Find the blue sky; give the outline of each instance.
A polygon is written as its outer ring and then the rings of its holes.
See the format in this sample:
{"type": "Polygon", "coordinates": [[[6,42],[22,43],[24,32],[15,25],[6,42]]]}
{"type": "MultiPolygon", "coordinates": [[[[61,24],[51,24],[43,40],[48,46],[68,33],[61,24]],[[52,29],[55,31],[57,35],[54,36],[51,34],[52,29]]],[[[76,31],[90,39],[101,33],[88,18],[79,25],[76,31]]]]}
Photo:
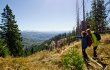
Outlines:
{"type": "MultiPolygon", "coordinates": [[[[23,31],[68,31],[72,30],[75,25],[76,27],[76,0],[0,0],[0,12],[1,14],[3,12],[3,8],[8,4],[13,11],[14,16],[15,15],[17,22],[18,26],[19,24],[19,29],[23,31]]],[[[86,4],[86,11],[89,11],[90,9],[91,4],[91,0],[85,0],[86,4]]],[[[80,14],[80,21],[82,18],[82,0],[79,0],[80,14]]],[[[1,17],[0,19],[1,21],[1,17]]]]}

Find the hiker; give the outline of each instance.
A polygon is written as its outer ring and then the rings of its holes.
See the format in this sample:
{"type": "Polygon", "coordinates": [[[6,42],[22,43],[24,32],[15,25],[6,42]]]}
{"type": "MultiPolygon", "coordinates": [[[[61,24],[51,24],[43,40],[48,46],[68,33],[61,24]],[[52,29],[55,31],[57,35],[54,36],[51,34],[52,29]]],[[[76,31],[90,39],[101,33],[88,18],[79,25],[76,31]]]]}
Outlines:
{"type": "Polygon", "coordinates": [[[91,34],[86,32],[87,34],[87,45],[89,48],[92,44],[92,41],[91,34]]]}
{"type": "Polygon", "coordinates": [[[81,34],[82,35],[76,38],[81,38],[83,40],[81,42],[82,46],[82,50],[83,56],[85,61],[88,61],[89,59],[86,52],[87,44],[87,35],[85,31],[82,31],[81,34]]]}
{"type": "MultiPolygon", "coordinates": [[[[90,36],[92,41],[93,51],[93,59],[96,59],[97,58],[97,54],[96,51],[99,44],[99,42],[95,34],[94,35],[94,31],[92,31],[89,29],[86,30],[88,36],[90,36]]],[[[90,45],[91,47],[91,44],[90,45]]]]}

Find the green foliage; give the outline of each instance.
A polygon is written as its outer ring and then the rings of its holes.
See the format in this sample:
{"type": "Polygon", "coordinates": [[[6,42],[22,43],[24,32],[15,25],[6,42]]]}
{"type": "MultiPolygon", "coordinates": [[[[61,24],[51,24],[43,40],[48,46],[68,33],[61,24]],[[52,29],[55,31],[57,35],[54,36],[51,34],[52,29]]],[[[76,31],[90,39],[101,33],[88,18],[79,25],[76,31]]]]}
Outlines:
{"type": "Polygon", "coordinates": [[[84,70],[84,61],[82,56],[78,53],[77,49],[73,48],[72,48],[68,51],[69,52],[65,54],[62,58],[62,63],[65,68],[71,68],[75,66],[75,69],[80,70],[84,70]]]}
{"type": "Polygon", "coordinates": [[[6,47],[2,47],[1,51],[2,49],[1,53],[2,51],[2,56],[5,57],[9,55],[10,53],[9,49],[6,47]]]}
{"type": "Polygon", "coordinates": [[[1,38],[0,41],[0,56],[5,57],[9,55],[10,53],[9,49],[6,47],[6,44],[3,44],[3,40],[1,38]]]}
{"type": "Polygon", "coordinates": [[[4,12],[0,15],[2,15],[2,25],[1,23],[0,27],[2,31],[0,32],[2,40],[3,39],[4,39],[4,43],[8,44],[6,46],[9,50],[11,53],[11,55],[15,56],[19,56],[22,55],[23,49],[22,44],[22,40],[20,30],[18,29],[18,25],[16,23],[15,19],[15,15],[13,15],[12,11],[8,5],[6,5],[5,9],[4,7],[4,12]]]}
{"type": "Polygon", "coordinates": [[[85,14],[87,14],[86,19],[87,24],[88,28],[92,29],[90,30],[95,30],[95,23],[93,15],[90,13],[92,12],[88,13],[85,14]]]}

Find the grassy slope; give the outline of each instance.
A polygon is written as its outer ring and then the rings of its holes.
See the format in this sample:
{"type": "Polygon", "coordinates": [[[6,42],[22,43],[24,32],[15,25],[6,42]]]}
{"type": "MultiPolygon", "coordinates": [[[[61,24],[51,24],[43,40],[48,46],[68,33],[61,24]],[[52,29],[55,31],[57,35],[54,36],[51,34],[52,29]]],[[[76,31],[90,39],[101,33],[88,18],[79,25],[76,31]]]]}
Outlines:
{"type": "MultiPolygon", "coordinates": [[[[73,43],[72,43],[68,46],[63,47],[62,49],[58,49],[50,52],[51,51],[43,51],[39,52],[27,57],[20,57],[16,58],[10,57],[4,58],[0,58],[0,70],[64,70],[63,66],[62,68],[61,59],[62,55],[64,55],[68,50],[69,49],[75,45],[75,48],[78,48],[81,53],[81,51],[80,42],[75,42],[73,43]]],[[[106,34],[108,35],[102,35],[102,39],[100,45],[97,50],[98,54],[98,58],[101,59],[102,57],[106,57],[110,56],[110,42],[107,41],[110,40],[110,35],[106,34]]],[[[110,70],[110,59],[108,58],[104,59],[102,62],[106,63],[107,65],[108,63],[107,70],[110,70]]],[[[92,47],[88,47],[87,52],[90,57],[92,57],[92,47]]],[[[97,66],[93,64],[93,67],[96,68],[97,66]]],[[[91,70],[94,68],[90,68],[91,70]]]]}
{"type": "MultiPolygon", "coordinates": [[[[64,70],[63,66],[62,68],[61,60],[61,56],[66,53],[66,52],[69,48],[73,46],[73,42],[70,46],[65,46],[65,48],[55,50],[50,52],[51,51],[42,51],[34,54],[30,56],[26,57],[22,58],[24,57],[15,58],[11,57],[4,58],[0,58],[0,70],[4,70],[8,69],[13,70],[64,70]]],[[[76,43],[75,44],[75,45],[79,45],[80,42],[76,43]]]]}

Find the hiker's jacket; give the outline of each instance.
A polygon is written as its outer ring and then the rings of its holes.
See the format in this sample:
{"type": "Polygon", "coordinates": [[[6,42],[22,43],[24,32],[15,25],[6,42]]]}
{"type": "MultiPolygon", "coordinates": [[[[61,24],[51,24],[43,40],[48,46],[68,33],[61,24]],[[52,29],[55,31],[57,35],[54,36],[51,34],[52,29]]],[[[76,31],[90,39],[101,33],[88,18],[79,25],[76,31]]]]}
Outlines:
{"type": "Polygon", "coordinates": [[[83,36],[85,37],[82,37],[82,48],[85,48],[83,49],[87,48],[87,36],[83,36]]]}
{"type": "Polygon", "coordinates": [[[92,42],[91,35],[87,35],[87,46],[91,46],[92,44],[92,42]]]}
{"type": "Polygon", "coordinates": [[[80,36],[76,38],[81,38],[81,40],[82,48],[85,49],[87,48],[87,36],[81,37],[83,36],[80,36]]]}
{"type": "Polygon", "coordinates": [[[92,32],[91,30],[91,36],[92,42],[92,46],[95,47],[99,45],[99,42],[96,37],[93,30],[92,32]]]}

